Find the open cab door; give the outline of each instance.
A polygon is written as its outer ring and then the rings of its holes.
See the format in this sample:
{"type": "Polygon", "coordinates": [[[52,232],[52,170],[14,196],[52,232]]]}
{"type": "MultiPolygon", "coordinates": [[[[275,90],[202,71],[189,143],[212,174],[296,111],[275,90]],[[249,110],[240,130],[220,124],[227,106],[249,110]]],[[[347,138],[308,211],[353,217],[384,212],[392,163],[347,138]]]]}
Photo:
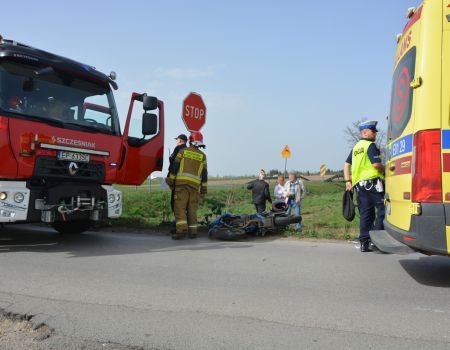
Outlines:
{"type": "Polygon", "coordinates": [[[144,94],[133,93],[131,99],[126,122],[122,139],[122,147],[120,160],[118,166],[118,173],[116,183],[120,184],[135,185],[141,185],[153,171],[161,171],[163,166],[164,146],[164,104],[155,97],[148,96],[144,94]],[[141,103],[144,111],[141,117],[140,113],[133,112],[133,108],[141,103]]]}

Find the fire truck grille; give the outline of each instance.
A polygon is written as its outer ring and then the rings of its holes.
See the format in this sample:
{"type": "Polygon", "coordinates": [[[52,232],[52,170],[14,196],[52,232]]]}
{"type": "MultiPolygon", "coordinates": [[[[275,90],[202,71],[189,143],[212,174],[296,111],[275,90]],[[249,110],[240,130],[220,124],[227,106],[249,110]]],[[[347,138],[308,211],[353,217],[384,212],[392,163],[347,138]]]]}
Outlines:
{"type": "Polygon", "coordinates": [[[57,179],[74,180],[103,183],[105,176],[105,168],[103,163],[99,162],[89,162],[89,163],[65,161],[50,157],[37,157],[33,174],[33,178],[57,179]]]}

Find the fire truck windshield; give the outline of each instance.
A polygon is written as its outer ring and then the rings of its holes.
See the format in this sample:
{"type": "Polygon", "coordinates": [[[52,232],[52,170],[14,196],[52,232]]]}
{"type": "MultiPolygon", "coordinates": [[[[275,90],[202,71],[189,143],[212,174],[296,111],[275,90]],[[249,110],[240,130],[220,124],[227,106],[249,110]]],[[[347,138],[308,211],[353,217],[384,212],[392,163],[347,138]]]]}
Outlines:
{"type": "Polygon", "coordinates": [[[23,64],[3,59],[0,63],[0,110],[11,115],[45,122],[55,121],[59,126],[115,135],[120,135],[120,128],[114,99],[109,86],[55,70],[51,67],[40,67],[23,64]]]}

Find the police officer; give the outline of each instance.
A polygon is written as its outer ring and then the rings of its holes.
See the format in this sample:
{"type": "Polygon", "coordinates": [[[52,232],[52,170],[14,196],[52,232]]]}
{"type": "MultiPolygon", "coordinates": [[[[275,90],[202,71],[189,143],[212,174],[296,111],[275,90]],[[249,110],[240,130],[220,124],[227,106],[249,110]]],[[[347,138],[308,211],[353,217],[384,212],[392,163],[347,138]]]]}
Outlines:
{"type": "Polygon", "coordinates": [[[199,149],[205,147],[202,134],[197,131],[190,134],[189,141],[189,147],[183,148],[178,152],[173,163],[169,170],[168,184],[174,192],[174,212],[176,223],[175,233],[172,235],[172,239],[179,239],[188,232],[189,238],[196,238],[197,234],[197,212],[200,194],[206,194],[207,190],[207,164],[206,155],[199,149]]]}
{"type": "Polygon", "coordinates": [[[346,183],[346,190],[349,191],[354,187],[357,192],[360,215],[360,248],[361,252],[366,252],[371,251],[369,231],[373,229],[378,230],[383,230],[383,221],[385,216],[384,197],[384,167],[381,162],[381,157],[379,149],[374,142],[378,131],[376,121],[367,121],[359,124],[361,139],[353,148],[344,165],[344,176],[346,183]],[[377,212],[375,224],[375,207],[377,212]]]}
{"type": "MultiPolygon", "coordinates": [[[[186,144],[188,140],[187,136],[184,134],[180,134],[179,136],[175,138],[176,144],[176,146],[169,158],[169,173],[167,174],[167,178],[169,177],[170,173],[170,169],[172,166],[179,151],[187,146],[186,144]]],[[[171,196],[171,206],[173,212],[174,210],[174,192],[172,189],[171,196]]]]}

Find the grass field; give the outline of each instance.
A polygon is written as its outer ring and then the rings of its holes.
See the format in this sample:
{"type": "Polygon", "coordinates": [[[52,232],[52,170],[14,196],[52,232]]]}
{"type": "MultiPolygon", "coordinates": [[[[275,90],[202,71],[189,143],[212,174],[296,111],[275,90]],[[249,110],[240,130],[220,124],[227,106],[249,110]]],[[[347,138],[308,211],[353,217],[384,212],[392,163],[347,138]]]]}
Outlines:
{"type": "MultiPolygon", "coordinates": [[[[288,236],[329,239],[350,239],[358,235],[358,217],[351,224],[343,218],[341,212],[341,205],[344,183],[340,182],[307,181],[305,185],[308,193],[302,206],[303,227],[301,231],[289,230],[280,233],[281,235],[288,236]]],[[[159,190],[159,182],[153,181],[151,191],[149,182],[140,187],[130,186],[115,186],[123,192],[123,202],[124,208],[122,217],[113,221],[113,224],[141,229],[158,227],[163,219],[174,220],[170,208],[170,190],[159,190]]],[[[207,214],[213,219],[217,216],[211,213],[216,211],[220,206],[223,213],[230,213],[247,214],[254,213],[254,207],[251,203],[251,193],[245,188],[244,181],[241,180],[237,183],[224,182],[222,188],[220,180],[214,182],[200,206],[198,213],[199,220],[203,220],[207,214]]],[[[276,182],[271,181],[271,190],[276,182]]]]}

